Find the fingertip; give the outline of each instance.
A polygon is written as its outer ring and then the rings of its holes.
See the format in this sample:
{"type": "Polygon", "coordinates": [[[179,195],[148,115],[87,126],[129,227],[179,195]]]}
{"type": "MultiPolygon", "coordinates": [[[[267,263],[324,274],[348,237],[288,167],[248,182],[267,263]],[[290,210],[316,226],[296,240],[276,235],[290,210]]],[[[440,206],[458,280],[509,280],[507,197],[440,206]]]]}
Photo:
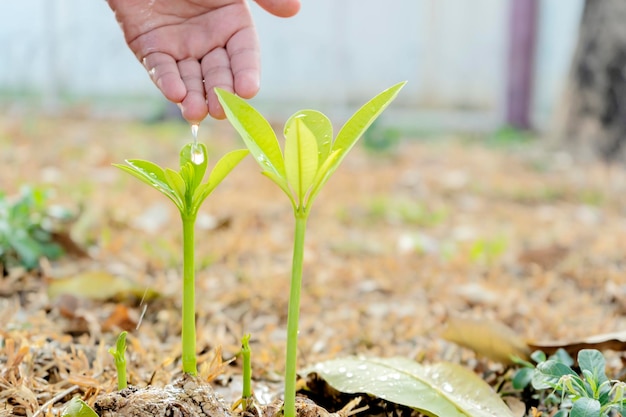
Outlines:
{"type": "Polygon", "coordinates": [[[200,123],[208,114],[208,108],[206,103],[189,100],[183,100],[179,105],[183,118],[189,122],[189,123],[196,124],[200,123]]]}
{"type": "Polygon", "coordinates": [[[257,3],[264,9],[270,13],[278,17],[286,18],[291,17],[295,15],[299,12],[301,5],[300,0],[256,0],[257,3]]]}
{"type": "Polygon", "coordinates": [[[235,78],[234,85],[235,93],[241,97],[247,99],[253,98],[258,92],[260,88],[260,81],[258,75],[255,71],[247,71],[244,73],[238,73],[235,78]]]}

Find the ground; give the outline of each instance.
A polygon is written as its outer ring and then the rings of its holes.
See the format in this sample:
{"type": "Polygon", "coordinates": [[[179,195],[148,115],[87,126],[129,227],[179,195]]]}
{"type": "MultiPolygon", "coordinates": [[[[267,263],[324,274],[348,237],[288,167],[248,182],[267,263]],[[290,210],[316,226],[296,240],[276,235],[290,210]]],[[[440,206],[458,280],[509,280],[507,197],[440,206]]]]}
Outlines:
{"type": "MultiPolygon", "coordinates": [[[[304,368],[322,360],[356,354],[388,357],[399,355],[426,362],[454,361],[477,371],[496,368],[490,361],[441,337],[450,318],[472,318],[505,324],[524,340],[570,341],[624,329],[626,305],[626,173],[622,168],[577,161],[564,151],[550,150],[540,140],[504,140],[496,135],[404,134],[398,145],[384,151],[356,147],[316,200],[307,228],[300,333],[299,368],[304,368]]],[[[180,370],[180,225],[174,205],[157,192],[110,165],[128,158],[143,158],[177,169],[179,148],[192,138],[188,126],[181,123],[142,124],[137,122],[7,117],[0,118],[0,178],[3,191],[14,194],[22,184],[44,186],[54,192],[53,201],[79,213],[71,237],[89,254],[43,263],[39,273],[13,269],[0,280],[0,340],[0,397],[8,414],[29,415],[58,411],[73,395],[81,394],[89,401],[117,386],[112,358],[107,352],[121,329],[129,330],[128,364],[130,384],[139,385],[169,383],[180,370]],[[115,300],[87,299],[78,295],[49,294],[50,285],[57,279],[81,276],[120,277],[136,283],[138,292],[123,291],[115,300]],[[144,289],[158,292],[159,298],[139,300],[144,289]]],[[[209,363],[220,346],[223,361],[234,357],[244,333],[251,333],[253,373],[261,394],[275,390],[282,375],[293,222],[288,200],[275,185],[261,175],[255,161],[247,157],[207,200],[199,216],[197,238],[197,270],[198,347],[201,363],[209,363]]],[[[202,124],[198,138],[207,145],[213,162],[228,150],[244,147],[225,121],[202,124]]],[[[236,397],[241,364],[234,360],[214,382],[232,399],[236,397]]],[[[614,377],[621,366],[619,353],[610,353],[609,364],[614,377]]]]}

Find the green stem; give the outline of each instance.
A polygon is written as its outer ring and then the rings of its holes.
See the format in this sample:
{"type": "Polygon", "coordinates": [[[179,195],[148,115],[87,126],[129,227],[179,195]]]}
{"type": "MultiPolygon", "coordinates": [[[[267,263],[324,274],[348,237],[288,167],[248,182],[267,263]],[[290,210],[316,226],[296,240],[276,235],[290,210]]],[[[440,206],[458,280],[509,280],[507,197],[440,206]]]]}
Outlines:
{"type": "Polygon", "coordinates": [[[195,216],[182,216],[183,228],[183,289],[182,312],[182,362],[183,372],[192,375],[197,375],[196,360],[195,298],[195,276],[194,253],[194,234],[195,216]]]}
{"type": "Polygon", "coordinates": [[[291,282],[288,312],[286,358],[285,382],[284,405],[283,411],[285,417],[296,417],[296,412],[295,407],[296,385],[298,328],[299,316],[299,311],[302,277],[304,244],[306,225],[308,215],[307,211],[299,210],[295,212],[295,230],[291,282]]]}
{"type": "Polygon", "coordinates": [[[251,353],[249,345],[250,334],[246,334],[242,339],[242,347],[241,351],[243,362],[243,379],[242,398],[243,410],[246,411],[249,409],[252,403],[252,396],[251,379],[252,375],[251,366],[251,353]]]}

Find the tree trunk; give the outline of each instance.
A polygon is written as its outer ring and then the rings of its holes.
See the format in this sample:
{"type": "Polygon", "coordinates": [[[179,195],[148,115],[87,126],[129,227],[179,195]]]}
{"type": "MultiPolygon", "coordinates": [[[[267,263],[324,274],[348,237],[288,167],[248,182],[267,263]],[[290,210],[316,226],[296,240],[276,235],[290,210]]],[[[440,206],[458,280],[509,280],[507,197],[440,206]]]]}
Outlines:
{"type": "Polygon", "coordinates": [[[558,136],[567,147],[586,156],[599,156],[608,161],[626,162],[626,0],[586,0],[580,27],[578,43],[563,104],[563,118],[558,129],[558,136]]]}

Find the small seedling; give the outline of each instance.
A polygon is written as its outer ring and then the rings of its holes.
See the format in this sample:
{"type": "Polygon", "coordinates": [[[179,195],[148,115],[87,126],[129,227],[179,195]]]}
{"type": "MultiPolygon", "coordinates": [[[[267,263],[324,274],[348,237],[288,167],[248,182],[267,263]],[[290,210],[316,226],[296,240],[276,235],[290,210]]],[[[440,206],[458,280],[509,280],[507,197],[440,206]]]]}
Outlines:
{"type": "Polygon", "coordinates": [[[38,266],[40,258],[56,259],[63,254],[62,248],[53,240],[51,227],[55,219],[66,219],[71,217],[69,212],[62,208],[48,206],[48,193],[42,188],[24,187],[16,198],[11,198],[0,190],[0,263],[6,267],[21,265],[27,269],[32,269],[38,266]]]}
{"type": "Polygon", "coordinates": [[[249,345],[250,334],[246,334],[242,339],[242,347],[241,352],[243,364],[243,377],[242,400],[242,407],[244,411],[250,409],[253,399],[251,385],[251,380],[252,376],[251,369],[251,353],[249,345]]]}
{"type": "Polygon", "coordinates": [[[98,414],[86,403],[79,397],[73,397],[63,411],[60,417],[98,417],[98,414]]]}
{"type": "Polygon", "coordinates": [[[340,130],[334,141],[332,125],[329,119],[322,113],[312,110],[302,110],[289,117],[284,128],[285,143],[284,154],[269,123],[261,114],[244,100],[223,90],[215,89],[228,119],[241,136],[246,145],[261,167],[262,173],[279,186],[287,196],[292,206],[295,219],[295,229],[291,281],[288,311],[284,406],[283,410],[285,417],[295,417],[295,409],[298,322],[303,265],[303,256],[306,225],[312,204],[322,188],[360,137],[397,95],[405,82],[395,85],[376,96],[357,111],[340,130]]]}
{"type": "Polygon", "coordinates": [[[116,368],[117,372],[118,386],[118,390],[122,390],[127,387],[126,364],[125,354],[126,348],[126,340],[127,332],[123,330],[119,335],[117,339],[115,347],[109,348],[108,352],[113,355],[116,368]]]}
{"type": "Polygon", "coordinates": [[[182,365],[184,374],[197,375],[195,316],[195,288],[194,227],[198,211],[202,203],[234,167],[248,154],[248,150],[237,150],[229,152],[218,161],[210,174],[206,183],[202,183],[207,169],[207,150],[205,144],[187,144],[180,152],[180,168],[178,172],[168,168],[164,169],[148,160],[132,159],[126,161],[127,165],[113,164],[159,191],[171,200],[179,210],[182,221],[183,231],[183,289],[182,312],[182,365]]]}
{"type": "Polygon", "coordinates": [[[572,369],[573,361],[562,355],[552,357],[546,360],[542,352],[533,352],[532,359],[538,362],[536,367],[529,363],[522,363],[523,367],[514,377],[513,381],[514,387],[522,388],[530,382],[535,390],[552,390],[560,398],[561,410],[554,415],[560,417],[607,417],[618,411],[622,416],[626,411],[626,384],[621,381],[609,380],[605,372],[606,363],[604,357],[600,351],[593,349],[583,349],[578,354],[578,363],[581,373],[580,375],[572,369]]]}

